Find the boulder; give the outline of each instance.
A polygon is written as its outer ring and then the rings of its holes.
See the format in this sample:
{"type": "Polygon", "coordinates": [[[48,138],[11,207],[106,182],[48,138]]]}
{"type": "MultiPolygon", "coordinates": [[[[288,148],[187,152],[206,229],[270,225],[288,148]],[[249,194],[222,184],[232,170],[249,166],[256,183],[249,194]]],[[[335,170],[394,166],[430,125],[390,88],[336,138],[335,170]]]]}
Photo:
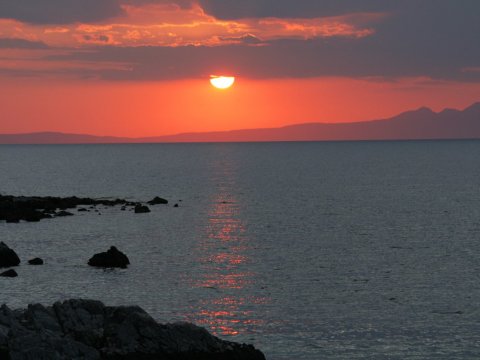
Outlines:
{"type": "Polygon", "coordinates": [[[37,257],[37,258],[32,259],[27,262],[31,265],[43,265],[44,263],[44,261],[40,258],[37,257]]]}
{"type": "Polygon", "coordinates": [[[147,206],[141,205],[136,205],[134,210],[136,214],[143,213],[149,213],[150,211],[150,210],[147,206]]]}
{"type": "Polygon", "coordinates": [[[126,268],[130,263],[128,257],[114,246],[112,246],[108,251],[96,254],[88,261],[88,265],[96,267],[113,268],[126,268]]]}
{"type": "Polygon", "coordinates": [[[168,200],[161,198],[157,196],[153,199],[149,201],[148,202],[149,205],[153,205],[168,204],[168,200]]]}
{"type": "Polygon", "coordinates": [[[20,264],[20,260],[18,256],[15,252],[15,251],[9,248],[4,242],[0,242],[0,268],[4,267],[8,267],[17,266],[20,264]]]}
{"type": "Polygon", "coordinates": [[[4,272],[0,273],[0,277],[9,277],[14,278],[12,277],[17,277],[18,275],[16,271],[12,269],[10,269],[4,272]]]}
{"type": "Polygon", "coordinates": [[[0,307],[0,358],[22,360],[57,360],[64,359],[81,360],[111,360],[115,359],[130,360],[142,359],[197,360],[265,360],[264,355],[252,346],[222,340],[210,334],[207,330],[188,323],[159,324],[138,306],[118,307],[109,307],[98,301],[72,299],[46,307],[39,304],[29,305],[27,309],[13,311],[4,305],[0,307]]]}

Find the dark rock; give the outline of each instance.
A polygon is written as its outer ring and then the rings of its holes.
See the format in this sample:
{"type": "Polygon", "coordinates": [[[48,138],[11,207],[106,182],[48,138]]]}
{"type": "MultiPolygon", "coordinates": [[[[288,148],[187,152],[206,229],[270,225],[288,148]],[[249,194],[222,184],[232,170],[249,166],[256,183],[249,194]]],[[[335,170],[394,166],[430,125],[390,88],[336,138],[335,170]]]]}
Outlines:
{"type": "Polygon", "coordinates": [[[73,216],[73,214],[69,212],[65,211],[58,211],[60,212],[56,213],[56,216],[59,217],[73,216]]]}
{"type": "Polygon", "coordinates": [[[47,218],[51,218],[51,216],[47,214],[44,214],[40,212],[36,211],[32,211],[31,213],[27,214],[23,217],[24,220],[28,222],[38,222],[42,219],[47,218]]]}
{"type": "Polygon", "coordinates": [[[265,360],[264,355],[252,346],[225,341],[213,336],[204,329],[188,323],[159,324],[143,310],[137,306],[121,307],[108,307],[97,301],[87,300],[70,300],[56,303],[50,308],[39,304],[29,305],[27,309],[13,311],[4,305],[0,307],[0,359],[30,360],[36,359],[109,360],[165,359],[173,360],[265,360]]]}
{"type": "Polygon", "coordinates": [[[4,272],[0,273],[0,277],[9,277],[14,278],[12,277],[17,277],[18,275],[16,271],[12,269],[10,269],[4,272]]]}
{"type": "Polygon", "coordinates": [[[136,205],[134,210],[136,214],[141,213],[149,213],[150,211],[150,210],[147,206],[141,205],[136,205]]]}
{"type": "Polygon", "coordinates": [[[14,223],[20,222],[22,220],[36,222],[44,219],[51,218],[51,215],[55,215],[55,210],[58,209],[62,211],[75,208],[80,205],[94,207],[97,205],[111,206],[128,204],[126,200],[120,199],[111,200],[103,199],[79,198],[74,196],[62,198],[58,197],[28,197],[22,196],[0,195],[0,221],[3,220],[14,223]]]}
{"type": "Polygon", "coordinates": [[[149,201],[148,202],[149,205],[155,205],[164,204],[168,204],[168,200],[161,198],[157,196],[153,199],[149,201]]]}
{"type": "Polygon", "coordinates": [[[108,251],[96,254],[88,261],[88,265],[97,267],[112,268],[126,268],[130,263],[128,257],[114,246],[112,246],[108,251]]]}
{"type": "Polygon", "coordinates": [[[9,248],[5,243],[1,242],[0,243],[0,268],[4,267],[8,267],[17,266],[20,264],[20,260],[18,256],[15,252],[15,251],[9,248]]]}
{"type": "Polygon", "coordinates": [[[37,258],[32,259],[27,262],[31,265],[43,265],[44,263],[44,261],[40,258],[37,257],[37,258]]]}
{"type": "Polygon", "coordinates": [[[89,210],[85,208],[80,208],[76,211],[81,212],[88,212],[89,210]]]}
{"type": "Polygon", "coordinates": [[[125,211],[126,209],[125,205],[124,207],[123,205],[121,208],[121,211],[125,211]]]}
{"type": "Polygon", "coordinates": [[[175,204],[174,207],[177,208],[179,207],[179,204],[175,204]]]}

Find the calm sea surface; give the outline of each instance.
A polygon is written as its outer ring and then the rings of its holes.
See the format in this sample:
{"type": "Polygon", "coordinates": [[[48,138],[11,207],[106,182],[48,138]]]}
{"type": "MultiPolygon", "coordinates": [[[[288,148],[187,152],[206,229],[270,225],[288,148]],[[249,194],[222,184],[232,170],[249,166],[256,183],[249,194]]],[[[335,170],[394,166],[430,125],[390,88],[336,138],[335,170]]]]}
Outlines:
{"type": "Polygon", "coordinates": [[[160,322],[189,321],[202,325],[224,339],[255,344],[270,359],[480,359],[480,141],[374,142],[140,145],[0,146],[0,194],[111,197],[147,201],[157,195],[170,199],[170,205],[153,207],[150,214],[123,213],[118,207],[87,213],[35,223],[0,224],[0,239],[16,250],[24,263],[17,269],[18,279],[0,279],[0,302],[18,308],[33,302],[49,303],[72,297],[100,299],[108,305],[139,304],[160,322]],[[128,255],[132,264],[127,270],[104,271],[85,265],[90,256],[114,244],[128,255]],[[24,265],[27,259],[37,256],[44,258],[47,264],[41,268],[24,265]]]}

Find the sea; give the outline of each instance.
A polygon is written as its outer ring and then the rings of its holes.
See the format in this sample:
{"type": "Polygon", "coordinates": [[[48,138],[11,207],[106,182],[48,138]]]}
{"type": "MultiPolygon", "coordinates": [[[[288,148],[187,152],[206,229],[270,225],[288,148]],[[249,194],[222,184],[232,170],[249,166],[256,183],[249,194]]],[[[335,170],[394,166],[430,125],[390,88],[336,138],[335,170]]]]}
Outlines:
{"type": "Polygon", "coordinates": [[[16,251],[22,260],[17,279],[0,278],[0,302],[17,309],[38,302],[46,304],[71,298],[98,299],[108,305],[139,305],[159,322],[191,321],[225,340],[255,344],[271,360],[304,359],[480,359],[480,141],[393,141],[389,142],[340,142],[86,145],[0,145],[0,193],[4,195],[71,196],[124,199],[145,202],[158,195],[169,200],[169,205],[151,206],[152,213],[142,214],[99,206],[97,212],[74,212],[76,216],[15,224],[0,223],[0,238],[16,251]],[[106,270],[89,267],[86,262],[93,255],[114,245],[128,255],[131,265],[125,270],[106,270]],[[27,260],[38,256],[45,260],[45,266],[27,266],[27,260]]]}

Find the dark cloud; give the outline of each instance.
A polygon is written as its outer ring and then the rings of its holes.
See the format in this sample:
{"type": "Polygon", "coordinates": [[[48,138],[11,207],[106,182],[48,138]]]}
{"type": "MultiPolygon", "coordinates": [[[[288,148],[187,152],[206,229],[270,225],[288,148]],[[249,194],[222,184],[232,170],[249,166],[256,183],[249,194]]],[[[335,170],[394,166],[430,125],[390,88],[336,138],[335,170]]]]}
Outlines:
{"type": "Polygon", "coordinates": [[[98,43],[109,43],[111,40],[109,36],[105,35],[88,35],[88,34],[82,36],[83,40],[87,42],[98,43]]]}
{"type": "Polygon", "coordinates": [[[10,38],[0,38],[0,49],[47,49],[48,47],[47,45],[41,42],[25,40],[26,39],[10,38]]]}
{"type": "Polygon", "coordinates": [[[121,5],[132,5],[139,6],[149,4],[175,4],[182,8],[188,8],[192,6],[194,0],[0,0],[0,18],[4,18],[13,19],[32,24],[69,24],[79,22],[85,22],[89,23],[101,21],[109,19],[124,13],[122,9],[121,5]]]}
{"type": "MultiPolygon", "coordinates": [[[[114,70],[98,72],[101,77],[120,80],[156,80],[198,77],[225,72],[256,78],[339,76],[388,78],[422,76],[438,79],[469,81],[480,81],[480,71],[465,71],[465,69],[480,69],[480,47],[477,42],[480,31],[480,0],[474,0],[242,0],[199,0],[208,12],[219,18],[266,17],[307,18],[342,15],[363,12],[373,12],[387,14],[382,20],[368,25],[376,31],[373,35],[361,38],[332,38],[309,40],[279,40],[256,46],[260,40],[255,37],[255,33],[242,37],[222,38],[227,42],[239,42],[235,45],[211,47],[138,47],[134,48],[101,46],[88,52],[72,50],[71,55],[63,56],[61,60],[80,60],[110,63],[117,62],[130,64],[129,71],[114,70]]],[[[33,18],[38,22],[45,21],[45,16],[66,22],[69,18],[66,14],[79,13],[74,18],[78,21],[83,17],[94,17],[111,16],[120,10],[118,3],[112,0],[11,0],[0,0],[0,14],[22,19],[33,18]],[[60,9],[49,16],[34,13],[61,4],[60,9]],[[20,9],[26,11],[30,3],[29,12],[22,15],[20,9]],[[105,9],[96,13],[91,9],[105,9]],[[69,4],[74,7],[67,10],[69,4]]],[[[190,5],[191,1],[149,0],[123,0],[122,3],[136,4],[173,2],[185,7],[190,5]]]]}
{"type": "Polygon", "coordinates": [[[455,8],[465,11],[469,8],[477,9],[477,13],[480,8],[480,4],[478,0],[461,0],[461,2],[452,0],[244,0],[240,1],[236,0],[198,0],[205,11],[218,18],[222,19],[259,18],[265,17],[298,18],[308,18],[337,16],[351,13],[372,12],[408,12],[412,11],[425,13],[440,12],[445,12],[445,10],[455,8]]]}
{"type": "Polygon", "coordinates": [[[250,45],[258,45],[264,43],[262,40],[255,36],[251,34],[247,34],[247,35],[239,37],[221,37],[219,38],[221,41],[238,43],[250,45]]]}
{"type": "MultiPolygon", "coordinates": [[[[340,75],[409,76],[423,73],[428,76],[462,78],[467,76],[460,69],[480,66],[480,47],[478,41],[480,30],[480,1],[476,0],[455,1],[451,0],[296,0],[199,0],[205,10],[217,18],[230,19],[259,17],[308,18],[338,16],[354,13],[374,12],[388,15],[382,21],[372,24],[375,34],[366,38],[353,41],[337,39],[333,42],[316,42],[317,45],[295,43],[289,52],[287,48],[278,60],[272,58],[273,68],[277,62],[291,61],[292,65],[297,64],[304,66],[303,73],[314,75],[323,74],[325,69],[330,69],[330,75],[340,75]],[[294,54],[303,60],[288,60],[294,54]]],[[[257,49],[260,53],[265,49],[257,49]]],[[[477,78],[476,74],[469,75],[477,78]]]]}
{"type": "Polygon", "coordinates": [[[103,70],[97,74],[105,79],[116,80],[160,80],[207,77],[211,74],[227,73],[250,78],[301,78],[331,76],[337,76],[359,78],[369,77],[394,79],[400,77],[417,77],[424,76],[436,79],[467,81],[480,81],[480,72],[473,71],[469,72],[463,69],[477,67],[480,62],[472,60],[472,55],[446,49],[442,51],[425,51],[414,54],[405,51],[401,48],[382,47],[372,38],[356,39],[280,40],[271,42],[266,46],[256,46],[234,45],[211,47],[197,46],[171,47],[100,47],[88,52],[73,52],[69,55],[55,56],[51,60],[69,60],[105,63],[119,62],[129,64],[129,70],[103,70]]]}
{"type": "Polygon", "coordinates": [[[418,0],[310,0],[244,0],[240,1],[236,0],[198,0],[202,7],[209,13],[220,19],[259,18],[265,17],[302,18],[309,18],[335,16],[351,13],[362,12],[374,12],[395,10],[403,6],[399,4],[410,2],[420,3],[418,0]]]}
{"type": "Polygon", "coordinates": [[[122,14],[122,10],[118,0],[0,0],[0,18],[8,18],[34,24],[66,24],[78,22],[95,22],[107,19],[122,14]]]}

